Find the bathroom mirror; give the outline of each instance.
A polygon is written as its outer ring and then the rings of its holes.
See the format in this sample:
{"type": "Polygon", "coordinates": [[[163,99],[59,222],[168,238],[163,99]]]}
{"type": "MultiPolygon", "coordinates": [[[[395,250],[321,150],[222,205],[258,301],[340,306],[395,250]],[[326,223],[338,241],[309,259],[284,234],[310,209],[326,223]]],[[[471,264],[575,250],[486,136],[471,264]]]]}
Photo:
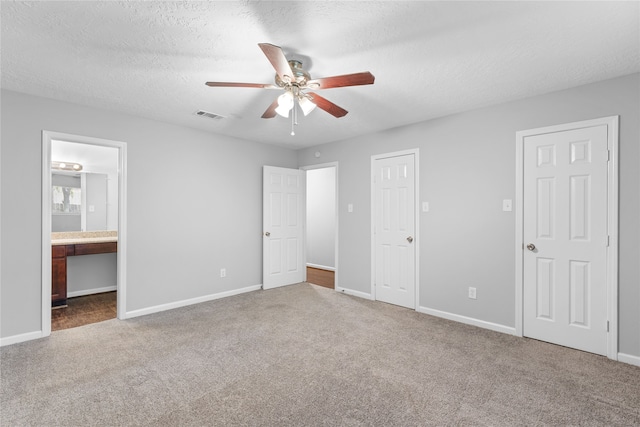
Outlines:
{"type": "Polygon", "coordinates": [[[89,173],[70,174],[58,173],[52,173],[52,232],[75,231],[98,231],[110,229],[108,219],[109,211],[108,207],[109,193],[109,179],[107,174],[89,173]]]}
{"type": "Polygon", "coordinates": [[[51,218],[52,232],[118,230],[118,148],[64,141],[52,140],[51,152],[52,166],[51,175],[52,195],[51,218]],[[61,163],[78,163],[81,167],[81,171],[57,169],[61,163]]]}

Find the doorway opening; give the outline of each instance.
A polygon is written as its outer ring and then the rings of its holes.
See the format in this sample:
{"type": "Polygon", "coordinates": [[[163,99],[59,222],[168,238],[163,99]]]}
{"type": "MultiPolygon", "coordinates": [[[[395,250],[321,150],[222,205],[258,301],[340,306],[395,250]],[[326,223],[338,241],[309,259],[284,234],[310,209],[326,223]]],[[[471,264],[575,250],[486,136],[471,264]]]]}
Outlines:
{"type": "Polygon", "coordinates": [[[122,142],[44,131],[43,136],[42,203],[42,330],[45,337],[53,331],[114,318],[124,319],[126,295],[126,144],[122,142]]]}
{"type": "Polygon", "coordinates": [[[309,166],[302,169],[306,171],[306,226],[305,230],[306,258],[306,272],[307,282],[320,286],[332,289],[337,289],[338,236],[337,193],[337,182],[338,164],[335,162],[309,166]]]}

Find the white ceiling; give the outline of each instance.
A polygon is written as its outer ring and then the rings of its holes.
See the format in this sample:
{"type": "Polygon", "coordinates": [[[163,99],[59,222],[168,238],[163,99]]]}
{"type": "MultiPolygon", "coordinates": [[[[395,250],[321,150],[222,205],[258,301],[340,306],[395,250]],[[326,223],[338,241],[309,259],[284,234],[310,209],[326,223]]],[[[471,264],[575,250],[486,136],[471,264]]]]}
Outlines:
{"type": "Polygon", "coordinates": [[[259,2],[133,1],[1,2],[2,88],[117,111],[245,139],[294,148],[300,148],[361,135],[484,106],[572,87],[640,71],[639,1],[626,2],[437,2],[331,1],[259,2]],[[294,137],[289,135],[291,123],[286,118],[260,119],[261,115],[279,93],[272,90],[237,88],[209,88],[205,81],[273,83],[274,71],[257,44],[263,41],[281,46],[289,59],[300,59],[313,78],[368,71],[376,77],[375,85],[323,90],[322,95],[350,112],[339,120],[319,109],[300,119],[294,137]],[[199,108],[227,117],[221,121],[193,115],[199,108]]]}

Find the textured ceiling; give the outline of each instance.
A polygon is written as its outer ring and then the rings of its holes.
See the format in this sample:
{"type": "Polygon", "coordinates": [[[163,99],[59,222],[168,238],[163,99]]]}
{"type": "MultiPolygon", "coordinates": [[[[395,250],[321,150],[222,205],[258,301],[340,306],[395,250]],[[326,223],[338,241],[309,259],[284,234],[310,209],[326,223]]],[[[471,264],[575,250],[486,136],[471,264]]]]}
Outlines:
{"type": "Polygon", "coordinates": [[[484,106],[576,86],[640,71],[639,2],[596,2],[332,2],[328,1],[270,2],[179,2],[129,1],[15,2],[1,1],[1,86],[6,89],[107,109],[250,140],[294,148],[300,148],[361,135],[484,106]],[[205,81],[273,83],[274,71],[257,44],[263,41],[281,46],[289,59],[300,59],[313,78],[368,71],[376,75],[375,85],[323,90],[322,95],[350,112],[339,120],[319,109],[300,119],[294,137],[289,135],[291,123],[286,118],[260,119],[261,115],[279,93],[275,90],[207,87],[205,81]],[[199,108],[227,117],[219,121],[194,115],[199,108]]]}

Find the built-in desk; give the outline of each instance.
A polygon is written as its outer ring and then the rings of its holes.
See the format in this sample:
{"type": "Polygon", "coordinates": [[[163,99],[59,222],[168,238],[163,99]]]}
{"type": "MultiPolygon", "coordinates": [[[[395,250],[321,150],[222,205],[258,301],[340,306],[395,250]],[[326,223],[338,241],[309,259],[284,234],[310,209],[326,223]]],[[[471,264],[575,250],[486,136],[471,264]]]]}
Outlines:
{"type": "Polygon", "coordinates": [[[67,305],[67,256],[73,256],[112,253],[117,252],[117,232],[113,231],[102,231],[100,232],[68,232],[52,233],[52,307],[62,307],[67,305]]]}

